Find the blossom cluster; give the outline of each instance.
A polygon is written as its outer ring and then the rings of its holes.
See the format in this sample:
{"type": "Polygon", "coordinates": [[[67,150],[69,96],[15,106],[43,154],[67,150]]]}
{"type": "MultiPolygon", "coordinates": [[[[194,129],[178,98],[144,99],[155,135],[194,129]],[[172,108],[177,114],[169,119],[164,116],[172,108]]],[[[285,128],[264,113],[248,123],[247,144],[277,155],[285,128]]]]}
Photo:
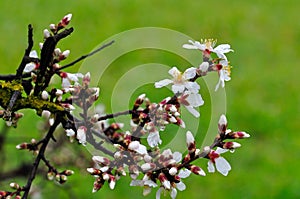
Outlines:
{"type": "MultiPolygon", "coordinates": [[[[40,55],[29,46],[24,57],[24,61],[19,68],[22,72],[16,74],[15,79],[27,78],[26,81],[20,81],[22,90],[16,90],[14,85],[0,91],[10,96],[10,103],[5,103],[0,100],[0,105],[5,109],[0,111],[0,116],[10,125],[16,126],[17,122],[23,115],[15,111],[29,107],[36,110],[38,115],[47,118],[48,132],[44,138],[39,141],[32,139],[30,143],[24,142],[16,146],[17,149],[32,151],[36,156],[34,167],[26,185],[22,186],[12,182],[11,186],[15,191],[0,191],[0,198],[9,198],[13,196],[19,199],[23,191],[26,199],[40,161],[43,161],[48,168],[47,176],[49,180],[55,180],[61,184],[67,182],[67,177],[75,173],[70,170],[58,171],[45,156],[45,151],[50,140],[56,141],[53,134],[60,124],[71,142],[76,142],[83,146],[91,145],[101,154],[92,154],[93,165],[88,166],[87,172],[95,177],[92,192],[98,192],[106,182],[110,189],[114,189],[118,181],[121,177],[129,175],[131,179],[130,186],[143,186],[143,195],[149,194],[153,188],[157,189],[156,198],[160,198],[161,192],[168,192],[172,198],[176,197],[178,192],[186,189],[183,179],[189,177],[191,173],[202,176],[206,176],[206,171],[195,164],[195,160],[202,159],[207,162],[207,172],[213,172],[217,171],[226,177],[231,169],[230,163],[222,156],[228,151],[232,152],[241,145],[233,140],[251,137],[248,133],[241,131],[233,131],[227,128],[227,120],[225,114],[221,115],[218,124],[218,132],[212,144],[201,149],[197,147],[193,132],[186,131],[186,151],[182,153],[168,149],[161,150],[162,141],[160,133],[164,132],[174,136],[166,130],[168,125],[174,125],[184,128],[189,125],[188,121],[182,121],[182,107],[186,108],[194,117],[201,117],[198,108],[204,104],[197,79],[206,75],[210,72],[218,72],[219,80],[215,88],[224,87],[226,81],[230,80],[230,67],[226,54],[233,51],[229,44],[222,44],[215,47],[216,41],[212,39],[197,41],[190,41],[182,46],[183,48],[197,50],[201,53],[202,61],[199,65],[188,68],[182,73],[175,65],[168,71],[172,78],[158,81],[153,86],[160,89],[171,84],[172,95],[166,97],[158,102],[151,102],[144,92],[135,101],[130,110],[110,114],[92,113],[91,109],[99,99],[100,88],[90,86],[91,74],[70,73],[63,70],[81,60],[79,59],[71,64],[61,65],[61,62],[69,56],[70,50],[61,51],[56,45],[59,40],[71,34],[72,28],[66,29],[73,15],[68,14],[56,24],[50,24],[49,29],[43,30],[44,42],[40,44],[40,55]],[[124,128],[125,124],[114,122],[115,118],[122,115],[130,115],[129,129],[124,128]],[[61,86],[53,88],[49,85],[54,75],[61,77],[61,86]],[[34,103],[29,104],[15,103],[21,99],[26,102],[35,99],[34,103]],[[26,94],[19,95],[24,89],[26,94]]],[[[1,84],[1,90],[7,84],[1,84]]],[[[85,57],[92,55],[94,51],[85,57]]]]}

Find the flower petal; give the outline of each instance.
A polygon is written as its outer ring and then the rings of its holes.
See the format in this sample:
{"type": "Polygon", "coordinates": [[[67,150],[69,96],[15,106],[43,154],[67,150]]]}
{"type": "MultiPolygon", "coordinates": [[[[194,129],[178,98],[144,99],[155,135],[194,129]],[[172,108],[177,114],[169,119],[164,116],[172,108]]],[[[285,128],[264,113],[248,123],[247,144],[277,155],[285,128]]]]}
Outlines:
{"type": "Polygon", "coordinates": [[[215,169],[214,164],[210,161],[208,161],[208,168],[207,166],[208,172],[213,173],[215,172],[215,169]]]}
{"type": "Polygon", "coordinates": [[[186,185],[184,183],[180,181],[179,183],[176,183],[176,188],[180,191],[182,191],[186,189],[186,185]]]}
{"type": "Polygon", "coordinates": [[[172,188],[170,194],[171,198],[174,199],[175,199],[177,195],[177,191],[176,188],[172,188]]]}
{"type": "Polygon", "coordinates": [[[184,91],[185,87],[184,85],[180,84],[175,84],[173,85],[172,86],[172,90],[174,94],[181,93],[184,91]]]}
{"type": "Polygon", "coordinates": [[[221,173],[222,175],[227,176],[229,171],[231,170],[231,166],[230,165],[226,159],[222,157],[217,158],[215,159],[217,171],[221,173]]]}
{"type": "Polygon", "coordinates": [[[174,152],[173,154],[173,158],[177,163],[181,161],[182,159],[182,154],[179,152],[174,152]]]}
{"type": "Polygon", "coordinates": [[[188,111],[193,115],[198,118],[199,116],[200,118],[200,113],[195,109],[191,106],[185,106],[188,111]]]}
{"type": "Polygon", "coordinates": [[[196,75],[196,68],[192,67],[187,69],[186,70],[183,75],[186,80],[194,78],[196,75]]]}
{"type": "Polygon", "coordinates": [[[158,131],[154,132],[150,132],[147,138],[147,141],[150,147],[154,147],[157,146],[157,145],[162,143],[162,139],[161,141],[159,133],[158,131]]]}
{"type": "Polygon", "coordinates": [[[173,81],[169,79],[165,79],[158,82],[155,82],[155,88],[161,88],[173,82],[173,81]]]}
{"type": "Polygon", "coordinates": [[[189,176],[191,173],[191,171],[187,169],[181,169],[179,172],[178,176],[181,178],[185,178],[189,177],[189,176]]]}

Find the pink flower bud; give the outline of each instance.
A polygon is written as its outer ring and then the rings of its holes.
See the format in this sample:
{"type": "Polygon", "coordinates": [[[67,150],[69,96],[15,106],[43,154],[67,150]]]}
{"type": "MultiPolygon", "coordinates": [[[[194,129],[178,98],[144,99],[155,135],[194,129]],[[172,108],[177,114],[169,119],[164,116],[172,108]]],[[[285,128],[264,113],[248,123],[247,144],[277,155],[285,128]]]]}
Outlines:
{"type": "Polygon", "coordinates": [[[224,149],[233,149],[241,147],[241,144],[240,144],[236,142],[225,142],[223,146],[224,149]]]}
{"type": "Polygon", "coordinates": [[[158,178],[163,186],[166,188],[164,189],[170,189],[171,188],[171,184],[169,180],[167,178],[164,173],[160,173],[158,177],[158,178]]]}
{"type": "Polygon", "coordinates": [[[190,171],[197,175],[206,176],[205,172],[199,167],[194,165],[193,164],[190,168],[190,171]]]}
{"type": "Polygon", "coordinates": [[[21,143],[23,144],[19,144],[15,147],[20,150],[27,149],[28,145],[28,143],[21,143]]]}

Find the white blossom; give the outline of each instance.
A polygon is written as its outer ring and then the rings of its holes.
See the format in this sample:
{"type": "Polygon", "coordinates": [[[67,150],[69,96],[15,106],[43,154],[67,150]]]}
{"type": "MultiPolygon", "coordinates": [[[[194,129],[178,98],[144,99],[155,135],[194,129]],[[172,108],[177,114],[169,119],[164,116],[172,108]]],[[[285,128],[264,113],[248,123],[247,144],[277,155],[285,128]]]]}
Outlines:
{"type": "Polygon", "coordinates": [[[208,163],[208,171],[212,173],[215,172],[215,166],[217,170],[217,171],[221,173],[222,175],[227,176],[229,171],[231,170],[231,166],[230,165],[226,159],[220,156],[220,154],[224,153],[228,151],[228,149],[223,149],[218,147],[215,152],[213,149],[209,154],[210,159],[208,163]]]}
{"type": "Polygon", "coordinates": [[[196,68],[192,67],[187,69],[183,74],[175,67],[174,67],[169,70],[169,74],[174,78],[172,80],[168,79],[165,79],[155,83],[155,87],[158,88],[160,88],[172,83],[172,90],[174,94],[181,93],[183,93],[185,90],[186,89],[191,92],[194,93],[198,93],[200,86],[195,82],[188,81],[191,79],[195,77],[196,75],[196,68]]]}

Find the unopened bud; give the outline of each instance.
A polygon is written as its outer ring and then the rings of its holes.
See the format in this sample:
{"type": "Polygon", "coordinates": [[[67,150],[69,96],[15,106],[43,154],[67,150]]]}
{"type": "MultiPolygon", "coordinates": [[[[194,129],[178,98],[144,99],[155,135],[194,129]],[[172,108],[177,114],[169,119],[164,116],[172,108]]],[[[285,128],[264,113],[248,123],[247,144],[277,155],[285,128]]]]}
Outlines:
{"type": "Polygon", "coordinates": [[[27,149],[28,145],[28,143],[22,143],[20,144],[19,144],[15,147],[20,150],[27,149]]]}
{"type": "Polygon", "coordinates": [[[169,174],[172,176],[176,175],[178,170],[177,169],[176,167],[172,167],[169,171],[169,174]]]}
{"type": "Polygon", "coordinates": [[[45,39],[46,39],[51,36],[51,35],[48,29],[44,29],[43,34],[45,39]]]}
{"type": "Polygon", "coordinates": [[[204,62],[200,64],[199,69],[202,71],[200,72],[206,73],[209,67],[209,63],[208,62],[204,62]]]}
{"type": "Polygon", "coordinates": [[[70,170],[66,170],[61,173],[65,174],[63,175],[70,176],[74,174],[74,171],[70,170]]]}
{"type": "Polygon", "coordinates": [[[52,180],[54,179],[55,173],[53,171],[49,171],[47,174],[47,179],[51,181],[52,180]]]}
{"type": "Polygon", "coordinates": [[[194,165],[193,164],[190,168],[190,171],[197,175],[206,176],[205,172],[199,167],[194,165]]]}
{"type": "Polygon", "coordinates": [[[225,142],[223,146],[224,149],[233,149],[241,147],[241,144],[240,144],[236,142],[225,142]]]}
{"type": "Polygon", "coordinates": [[[14,183],[10,183],[10,186],[11,188],[16,190],[20,188],[20,185],[16,183],[12,182],[14,183]]]}
{"type": "Polygon", "coordinates": [[[43,100],[48,100],[49,95],[47,91],[44,90],[41,95],[43,100]]]}

